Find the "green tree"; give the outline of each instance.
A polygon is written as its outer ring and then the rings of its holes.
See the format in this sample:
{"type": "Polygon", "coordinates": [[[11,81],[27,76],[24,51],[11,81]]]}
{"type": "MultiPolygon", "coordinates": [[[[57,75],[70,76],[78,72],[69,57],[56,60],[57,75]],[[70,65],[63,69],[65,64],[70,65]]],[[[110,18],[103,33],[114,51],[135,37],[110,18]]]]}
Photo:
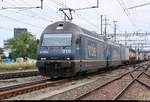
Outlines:
{"type": "Polygon", "coordinates": [[[0,47],[0,54],[3,54],[3,51],[0,47]]]}
{"type": "Polygon", "coordinates": [[[27,57],[35,59],[36,58],[36,54],[37,44],[36,40],[34,40],[32,34],[28,32],[24,32],[22,33],[17,37],[12,38],[8,40],[8,47],[12,49],[13,50],[11,54],[9,55],[13,58],[21,57],[25,58],[27,57]]]}

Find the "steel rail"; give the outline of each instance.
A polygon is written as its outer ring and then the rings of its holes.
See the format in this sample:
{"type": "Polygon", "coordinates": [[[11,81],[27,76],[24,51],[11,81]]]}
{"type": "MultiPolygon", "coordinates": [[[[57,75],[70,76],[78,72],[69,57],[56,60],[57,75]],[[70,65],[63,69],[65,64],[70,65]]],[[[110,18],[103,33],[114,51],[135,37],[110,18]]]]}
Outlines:
{"type": "Polygon", "coordinates": [[[8,87],[7,91],[0,92],[0,100],[12,97],[22,94],[28,93],[34,91],[49,87],[55,85],[56,85],[70,81],[67,79],[63,79],[65,80],[51,81],[44,82],[44,80],[42,83],[38,83],[35,82],[31,83],[32,85],[28,85],[27,83],[27,86],[20,87],[14,88],[15,89],[10,88],[10,91],[8,87]],[[36,84],[32,84],[35,83],[37,83],[36,84]]]}
{"type": "Polygon", "coordinates": [[[0,87],[0,93],[6,91],[18,88],[22,88],[22,87],[34,85],[39,83],[43,83],[47,81],[48,80],[41,80],[33,82],[19,84],[11,86],[4,87],[0,87]]]}
{"type": "Polygon", "coordinates": [[[116,95],[112,100],[116,100],[120,98],[129,87],[136,81],[148,88],[150,88],[150,86],[147,85],[139,80],[138,79],[142,74],[146,74],[145,71],[147,71],[149,67],[149,65],[145,67],[141,67],[144,68],[144,71],[143,71],[138,75],[131,81],[129,83],[123,90],[119,92],[120,93],[116,95]]]}
{"type": "Polygon", "coordinates": [[[17,78],[24,77],[35,76],[39,75],[39,72],[37,71],[30,71],[26,72],[15,72],[5,73],[1,73],[0,76],[0,80],[4,79],[8,79],[17,78]]]}
{"type": "Polygon", "coordinates": [[[130,73],[130,72],[131,71],[127,72],[124,74],[120,76],[109,81],[100,86],[99,86],[88,92],[79,96],[73,100],[78,100],[82,99],[82,98],[87,96],[93,92],[111,83],[115,81],[120,79],[130,73]]]}
{"type": "MultiPolygon", "coordinates": [[[[53,85],[58,85],[62,83],[64,83],[70,81],[70,79],[66,79],[62,80],[50,82],[46,82],[40,83],[33,82],[37,84],[26,83],[26,85],[22,87],[20,86],[22,85],[18,85],[17,87],[17,84],[14,88],[12,87],[8,87],[4,88],[7,90],[5,92],[5,90],[1,88],[0,91],[1,89],[0,94],[0,98],[1,100],[4,99],[14,96],[15,96],[26,93],[41,89],[49,87],[53,85]]],[[[134,71],[140,67],[136,67],[134,70],[126,72],[125,74],[121,75],[118,77],[106,83],[101,86],[102,87],[112,82],[113,81],[117,80],[130,73],[134,71]]],[[[96,87],[95,91],[97,89],[96,87]]]]}
{"type": "Polygon", "coordinates": [[[143,73],[150,78],[150,75],[145,72],[143,73]]]}
{"type": "MultiPolygon", "coordinates": [[[[29,87],[33,85],[41,83],[45,83],[46,81],[47,80],[42,80],[40,81],[33,82],[31,83],[32,82],[20,84],[11,86],[4,87],[0,88],[0,99],[3,99],[18,95],[21,94],[26,93],[28,92],[21,92],[21,89],[19,93],[19,91],[15,93],[15,91],[13,90],[18,89],[26,87],[29,87]],[[14,95],[10,96],[12,95],[9,95],[9,93],[12,94],[14,93],[14,95]]],[[[87,76],[83,76],[81,77],[80,75],[79,77],[67,79],[68,81],[74,79],[74,80],[78,80],[79,78],[80,77],[80,79],[84,78],[87,76]]],[[[93,76],[96,75],[94,74],[96,73],[92,73],[88,75],[93,76]]],[[[100,73],[105,73],[103,72],[97,72],[100,73]]],[[[37,90],[40,89],[42,88],[37,88],[37,90]]],[[[33,90],[31,91],[34,91],[34,87],[33,90]]],[[[47,88],[49,86],[48,84],[47,88]]],[[[31,88],[27,89],[30,90],[30,89],[31,88]]]]}
{"type": "MultiPolygon", "coordinates": [[[[86,97],[93,92],[111,83],[122,78],[123,77],[129,74],[133,79],[126,87],[130,86],[133,82],[134,79],[135,81],[135,79],[131,73],[138,70],[138,69],[142,67],[142,68],[146,68],[142,66],[144,65],[139,65],[141,66],[136,66],[135,69],[132,70],[127,72],[126,73],[122,75],[107,82],[102,85],[97,87],[90,91],[85,93],[86,94],[83,94],[74,99],[75,100],[79,100],[85,97],[86,97]]],[[[125,88],[116,96],[114,96],[116,97],[112,99],[114,100],[120,96],[121,93],[122,95],[122,92],[125,92],[123,91],[127,89],[125,88]]],[[[142,75],[142,74],[144,72],[140,73],[137,77],[137,78],[142,75]]]]}
{"type": "Polygon", "coordinates": [[[141,81],[137,79],[135,80],[138,82],[149,89],[150,89],[150,85],[148,85],[141,81]]]}
{"type": "Polygon", "coordinates": [[[127,89],[135,82],[137,78],[141,76],[143,73],[142,71],[138,76],[129,82],[130,83],[126,85],[122,90],[123,91],[121,91],[111,100],[116,100],[120,98],[127,89]]]}

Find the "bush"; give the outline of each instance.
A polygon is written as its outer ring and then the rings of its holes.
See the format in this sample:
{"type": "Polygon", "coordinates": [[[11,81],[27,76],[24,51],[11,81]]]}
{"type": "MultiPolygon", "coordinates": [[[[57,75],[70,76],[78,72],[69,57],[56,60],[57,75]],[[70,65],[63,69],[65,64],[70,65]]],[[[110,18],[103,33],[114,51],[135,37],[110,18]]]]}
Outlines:
{"type": "Polygon", "coordinates": [[[34,69],[35,68],[35,64],[31,64],[24,62],[22,63],[0,63],[0,70],[21,70],[24,69],[22,70],[27,69],[34,69]]]}
{"type": "Polygon", "coordinates": [[[0,59],[0,63],[2,63],[2,61],[4,60],[0,59]]]}

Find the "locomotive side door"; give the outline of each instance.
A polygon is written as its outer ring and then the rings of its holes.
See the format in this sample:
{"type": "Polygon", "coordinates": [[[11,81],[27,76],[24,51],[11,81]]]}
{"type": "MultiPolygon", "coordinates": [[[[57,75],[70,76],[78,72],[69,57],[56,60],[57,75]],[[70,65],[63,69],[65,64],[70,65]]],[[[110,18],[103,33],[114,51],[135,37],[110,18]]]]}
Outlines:
{"type": "Polygon", "coordinates": [[[111,45],[107,43],[107,47],[106,50],[107,48],[106,53],[106,59],[107,63],[106,61],[106,67],[109,67],[111,63],[111,54],[112,50],[111,45]]]}
{"type": "Polygon", "coordinates": [[[86,72],[87,69],[85,67],[85,63],[87,63],[83,60],[85,60],[85,48],[86,50],[85,45],[85,38],[81,35],[79,35],[76,41],[76,54],[78,62],[79,63],[75,63],[78,65],[76,65],[78,69],[79,72],[86,72]]]}
{"type": "Polygon", "coordinates": [[[81,37],[78,37],[76,40],[76,56],[79,61],[81,58],[81,37]]]}

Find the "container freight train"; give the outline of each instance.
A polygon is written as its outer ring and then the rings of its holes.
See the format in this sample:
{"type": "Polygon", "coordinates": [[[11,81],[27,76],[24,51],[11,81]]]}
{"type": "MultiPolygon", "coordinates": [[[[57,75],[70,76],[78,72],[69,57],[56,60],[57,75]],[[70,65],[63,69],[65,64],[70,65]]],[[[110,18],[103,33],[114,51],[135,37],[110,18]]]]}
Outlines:
{"type": "Polygon", "coordinates": [[[94,72],[99,70],[103,68],[114,67],[127,63],[131,63],[136,60],[136,51],[133,50],[125,47],[123,45],[117,44],[111,41],[104,39],[104,37],[98,35],[98,34],[91,32],[76,25],[70,22],[59,21],[48,26],[46,28],[43,32],[40,39],[37,54],[37,60],[36,67],[37,65],[39,71],[43,76],[47,76],[52,78],[61,77],[70,77],[75,75],[78,73],[86,72],[87,73],[94,72]]]}

